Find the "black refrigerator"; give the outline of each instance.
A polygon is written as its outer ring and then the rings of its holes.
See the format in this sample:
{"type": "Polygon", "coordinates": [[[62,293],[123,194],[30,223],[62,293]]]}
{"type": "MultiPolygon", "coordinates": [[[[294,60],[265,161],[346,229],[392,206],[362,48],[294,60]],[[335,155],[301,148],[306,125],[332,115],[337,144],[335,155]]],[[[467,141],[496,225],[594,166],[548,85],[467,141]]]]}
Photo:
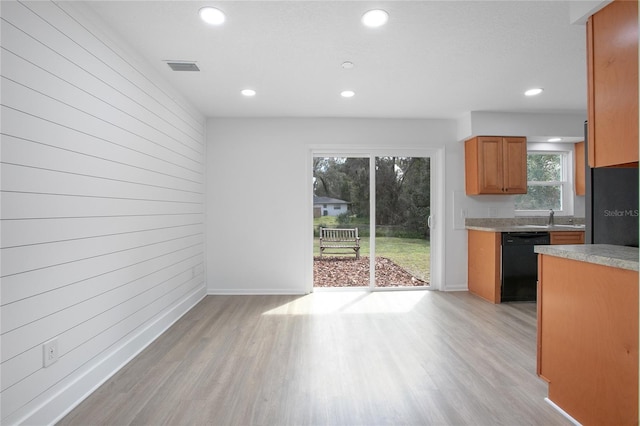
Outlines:
{"type": "MultiPolygon", "coordinates": [[[[596,244],[609,244],[638,247],[639,219],[639,199],[638,195],[639,179],[638,168],[609,167],[603,168],[590,168],[586,159],[585,178],[586,182],[585,207],[585,216],[586,227],[585,242],[596,244]]],[[[588,152],[588,142],[587,127],[585,122],[585,157],[588,152]]]]}

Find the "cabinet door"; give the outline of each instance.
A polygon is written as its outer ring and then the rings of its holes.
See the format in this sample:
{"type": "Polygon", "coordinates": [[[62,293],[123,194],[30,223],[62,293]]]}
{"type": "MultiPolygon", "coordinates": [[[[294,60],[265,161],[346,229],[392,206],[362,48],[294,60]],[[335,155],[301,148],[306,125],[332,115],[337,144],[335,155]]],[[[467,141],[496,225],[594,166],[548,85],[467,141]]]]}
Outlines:
{"type": "Polygon", "coordinates": [[[589,141],[588,146],[590,167],[611,166],[638,162],[638,2],[616,0],[589,18],[587,29],[588,106],[589,141]]]}
{"type": "Polygon", "coordinates": [[[527,158],[526,137],[479,136],[465,141],[465,183],[467,195],[490,194],[523,194],[527,192],[527,158]]]}
{"type": "Polygon", "coordinates": [[[473,230],[468,230],[468,288],[470,292],[492,303],[500,303],[501,299],[501,280],[500,273],[501,251],[501,233],[497,232],[489,232],[473,230]]]}
{"type": "Polygon", "coordinates": [[[502,137],[477,137],[478,151],[478,164],[479,186],[479,193],[484,194],[498,194],[503,193],[503,161],[502,137]]]}
{"type": "Polygon", "coordinates": [[[527,194],[527,153],[526,138],[520,137],[505,137],[502,142],[503,158],[503,191],[510,194],[527,194]]]}

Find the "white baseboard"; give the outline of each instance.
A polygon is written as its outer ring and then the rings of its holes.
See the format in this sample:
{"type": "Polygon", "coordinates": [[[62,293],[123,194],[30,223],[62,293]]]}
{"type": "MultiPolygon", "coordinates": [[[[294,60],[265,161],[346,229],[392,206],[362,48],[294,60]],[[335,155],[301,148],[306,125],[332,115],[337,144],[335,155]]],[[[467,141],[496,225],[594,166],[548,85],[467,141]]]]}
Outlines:
{"type": "MultiPolygon", "coordinates": [[[[273,289],[241,289],[236,288],[232,289],[207,289],[207,295],[213,296],[220,295],[304,295],[309,293],[303,290],[273,289]]],[[[328,292],[331,291],[369,291],[369,287],[348,288],[344,287],[336,288],[326,288],[320,287],[318,288],[314,288],[314,291],[328,292]]],[[[466,283],[461,284],[449,284],[443,289],[441,291],[449,292],[462,291],[469,291],[466,283]]],[[[385,290],[382,288],[377,288],[377,290],[385,290]]]]}
{"type": "Polygon", "coordinates": [[[233,289],[207,289],[207,295],[213,295],[211,296],[220,295],[304,295],[309,293],[303,290],[277,289],[241,289],[235,288],[233,289]]]}
{"type": "Polygon", "coordinates": [[[205,297],[204,288],[200,287],[184,298],[152,323],[108,353],[105,353],[91,365],[80,369],[50,390],[43,398],[33,402],[4,420],[5,424],[22,424],[45,425],[55,424],[142,351],[205,297]]]}
{"type": "Polygon", "coordinates": [[[457,291],[468,291],[468,286],[466,282],[464,283],[446,283],[441,290],[444,291],[448,292],[457,291]]]}
{"type": "Polygon", "coordinates": [[[578,426],[582,426],[581,424],[572,417],[565,411],[547,397],[546,399],[545,397],[545,401],[566,418],[575,425],[578,426]]]}

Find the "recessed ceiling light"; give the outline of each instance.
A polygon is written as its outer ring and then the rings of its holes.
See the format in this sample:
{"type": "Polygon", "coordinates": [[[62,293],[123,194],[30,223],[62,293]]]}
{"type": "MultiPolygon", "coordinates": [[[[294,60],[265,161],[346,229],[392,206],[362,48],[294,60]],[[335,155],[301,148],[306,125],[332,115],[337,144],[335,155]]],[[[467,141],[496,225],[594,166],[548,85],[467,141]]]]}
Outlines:
{"type": "Polygon", "coordinates": [[[387,23],[389,16],[387,12],[383,10],[379,9],[375,9],[367,12],[363,15],[361,20],[364,25],[368,27],[379,27],[384,25],[387,23]]]}
{"type": "Polygon", "coordinates": [[[562,141],[562,138],[558,137],[553,137],[546,140],[549,142],[558,142],[562,141]]]}
{"type": "Polygon", "coordinates": [[[243,89],[241,92],[241,94],[247,97],[252,97],[256,95],[256,91],[252,89],[243,89]]]}
{"type": "Polygon", "coordinates": [[[199,14],[202,20],[207,23],[213,25],[220,25],[225,22],[226,18],[224,13],[220,10],[216,8],[210,7],[204,7],[199,10],[199,14]]]}
{"type": "Polygon", "coordinates": [[[355,66],[354,65],[353,63],[349,61],[346,61],[341,64],[341,65],[343,69],[351,69],[355,66]]]}
{"type": "Polygon", "coordinates": [[[350,98],[354,96],[355,94],[355,92],[351,90],[346,90],[341,92],[341,96],[345,98],[350,98]]]}
{"type": "Polygon", "coordinates": [[[543,89],[541,88],[533,88],[528,90],[523,93],[527,96],[534,96],[539,94],[543,92],[543,89]]]}

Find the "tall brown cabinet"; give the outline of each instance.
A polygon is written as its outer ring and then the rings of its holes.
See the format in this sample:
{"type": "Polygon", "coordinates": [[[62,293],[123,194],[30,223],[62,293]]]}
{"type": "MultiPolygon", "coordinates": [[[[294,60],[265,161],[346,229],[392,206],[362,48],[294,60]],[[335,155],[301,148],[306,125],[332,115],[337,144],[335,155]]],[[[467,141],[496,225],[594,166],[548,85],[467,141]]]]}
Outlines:
{"type": "Polygon", "coordinates": [[[638,157],[638,1],[616,0],[590,17],[587,26],[588,133],[589,137],[588,150],[589,166],[600,167],[638,164],[638,157]]]}

